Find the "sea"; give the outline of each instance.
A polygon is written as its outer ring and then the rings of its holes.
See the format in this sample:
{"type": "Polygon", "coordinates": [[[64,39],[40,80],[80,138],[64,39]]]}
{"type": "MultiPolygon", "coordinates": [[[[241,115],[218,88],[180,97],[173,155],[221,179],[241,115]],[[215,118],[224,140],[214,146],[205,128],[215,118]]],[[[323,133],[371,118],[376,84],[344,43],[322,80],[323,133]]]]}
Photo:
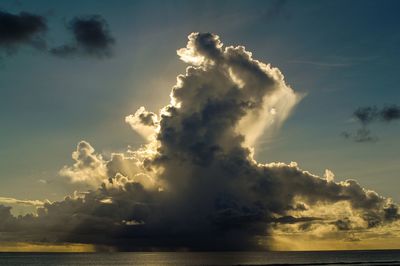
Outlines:
{"type": "Polygon", "coordinates": [[[382,250],[378,251],[324,251],[302,252],[153,252],[109,253],[0,253],[0,265],[28,265],[35,266],[58,265],[56,266],[71,265],[77,266],[86,265],[144,265],[148,266],[169,265],[177,266],[212,265],[375,265],[400,265],[400,250],[382,250]]]}

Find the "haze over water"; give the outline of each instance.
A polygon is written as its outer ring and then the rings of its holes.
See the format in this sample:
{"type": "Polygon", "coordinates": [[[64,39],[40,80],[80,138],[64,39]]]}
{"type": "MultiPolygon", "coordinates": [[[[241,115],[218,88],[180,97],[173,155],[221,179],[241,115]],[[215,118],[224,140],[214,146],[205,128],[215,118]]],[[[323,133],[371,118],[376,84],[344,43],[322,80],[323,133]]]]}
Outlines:
{"type": "Polygon", "coordinates": [[[123,253],[14,253],[0,253],[0,265],[30,265],[28,266],[65,265],[139,265],[153,266],[164,265],[168,266],[193,265],[400,265],[400,250],[384,250],[382,251],[332,251],[298,252],[145,252],[123,253]]]}

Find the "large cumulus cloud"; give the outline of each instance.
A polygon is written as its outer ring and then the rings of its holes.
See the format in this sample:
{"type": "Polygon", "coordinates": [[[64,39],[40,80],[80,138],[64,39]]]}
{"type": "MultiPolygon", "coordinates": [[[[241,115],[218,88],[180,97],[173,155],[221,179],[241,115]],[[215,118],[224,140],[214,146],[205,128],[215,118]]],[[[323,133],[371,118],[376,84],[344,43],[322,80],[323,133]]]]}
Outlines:
{"type": "Polygon", "coordinates": [[[64,167],[61,172],[73,181],[86,182],[97,188],[84,193],[77,193],[58,202],[46,202],[35,216],[13,217],[5,206],[0,209],[0,213],[7,222],[1,224],[4,237],[15,235],[26,240],[39,240],[46,236],[45,241],[88,243],[111,246],[119,250],[165,249],[222,250],[266,249],[275,233],[318,232],[322,235],[334,232],[357,230],[372,230],[396,223],[399,217],[397,205],[374,192],[363,188],[354,179],[335,183],[333,173],[327,170],[324,177],[319,177],[301,169],[296,163],[258,163],[253,157],[255,141],[263,133],[273,131],[283,123],[301,97],[285,82],[283,74],[276,68],[253,59],[251,54],[242,46],[224,47],[218,36],[210,33],[191,33],[187,47],[177,50],[181,60],[189,64],[185,74],[179,75],[171,93],[171,102],[157,113],[147,111],[143,106],[133,115],[126,116],[126,122],[146,138],[147,143],[137,150],[114,154],[107,161],[97,153],[89,143],[81,141],[73,155],[74,165],[64,167]]]}

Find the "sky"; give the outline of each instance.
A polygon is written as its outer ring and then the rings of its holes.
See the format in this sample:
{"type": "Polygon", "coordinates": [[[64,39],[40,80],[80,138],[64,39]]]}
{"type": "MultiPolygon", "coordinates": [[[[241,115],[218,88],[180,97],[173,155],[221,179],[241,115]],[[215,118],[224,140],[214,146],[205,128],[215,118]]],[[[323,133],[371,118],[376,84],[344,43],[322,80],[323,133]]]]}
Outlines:
{"type": "MultiPolygon", "coordinates": [[[[162,176],[184,176],[182,168],[192,173],[194,166],[166,163],[167,158],[182,158],[170,151],[179,148],[177,143],[171,144],[167,131],[181,123],[162,120],[158,111],[170,102],[171,88],[182,85],[177,82],[177,76],[185,73],[187,65],[202,68],[235,64],[229,52],[223,53],[224,63],[213,54],[205,54],[218,38],[226,47],[243,45],[253,58],[241,59],[266,73],[276,90],[270,100],[251,108],[264,112],[268,107],[270,113],[277,112],[275,119],[240,106],[248,116],[228,117],[239,124],[237,131],[253,141],[242,142],[220,129],[222,121],[208,124],[216,130],[206,137],[223,132],[252,151],[251,159],[260,164],[281,162],[294,171],[301,169],[327,179],[334,174],[339,190],[347,186],[340,183],[354,178],[361,187],[373,190],[382,196],[400,203],[399,182],[400,116],[397,63],[400,58],[398,46],[400,41],[399,1],[101,1],[82,1],[78,4],[49,1],[6,1],[1,2],[0,37],[0,159],[0,204],[12,207],[12,215],[24,215],[45,204],[65,206],[67,194],[77,201],[83,197],[94,198],[102,181],[133,170],[124,162],[115,167],[113,161],[138,159],[144,169],[148,160],[165,171],[151,173],[152,184],[140,181],[145,189],[157,183],[157,190],[170,191],[171,183],[189,190],[179,181],[162,176]],[[20,24],[12,30],[20,31],[20,35],[8,31],[6,22],[11,13],[20,24]],[[253,59],[279,69],[279,73],[254,63],[253,59]],[[154,139],[152,126],[158,128],[158,140],[154,139]],[[213,35],[191,35],[194,31],[213,35]],[[192,36],[194,49],[188,42],[188,36],[192,36]],[[21,12],[34,16],[28,20],[21,12]],[[116,154],[126,154],[118,159],[116,154]]],[[[123,250],[136,241],[117,238],[111,243],[96,239],[80,239],[74,231],[70,238],[55,236],[50,242],[68,242],[112,246],[123,250]]],[[[186,115],[211,107],[200,103],[202,94],[192,98],[183,94],[174,97],[196,109],[188,109],[186,115]]],[[[268,230],[268,235],[280,236],[281,246],[293,233],[292,222],[268,230]]],[[[299,215],[280,212],[272,208],[266,215],[270,220],[299,215]]],[[[173,222],[172,215],[151,220],[145,218],[128,220],[123,223],[150,223],[164,219],[173,222]]],[[[217,88],[228,84],[215,72],[209,72],[210,81],[217,88]]],[[[339,199],[321,199],[301,191],[309,198],[308,206],[317,201],[342,204],[339,199]]],[[[183,206],[183,200],[198,202],[184,194],[170,200],[176,206],[183,206]]],[[[247,240],[252,247],[254,237],[246,231],[231,235],[247,240]]],[[[211,155],[203,146],[195,146],[196,156],[211,155]]],[[[229,154],[235,145],[218,143],[218,147],[229,154]]],[[[110,192],[98,201],[105,203],[118,197],[110,192]]],[[[196,237],[190,229],[182,235],[182,241],[196,237]]],[[[306,219],[317,218],[316,209],[309,208],[306,219]]],[[[270,96],[267,92],[254,97],[249,91],[249,101],[270,96]]],[[[193,249],[203,249],[205,240],[199,238],[193,249]]],[[[201,173],[212,176],[214,172],[203,165],[201,173]]],[[[186,134],[181,133],[179,145],[187,144],[186,134]]],[[[354,241],[364,248],[370,246],[370,242],[354,241]]],[[[242,192],[231,192],[242,203],[242,192]]],[[[349,196],[351,208],[356,208],[356,200],[349,196]]],[[[162,231],[158,224],[145,230],[162,231]]],[[[182,244],[165,242],[166,247],[176,247],[182,244]]],[[[322,226],[314,230],[313,234],[319,230],[332,230],[322,226]]],[[[153,192],[146,196],[157,202],[153,192]]],[[[214,231],[205,226],[206,234],[214,231]]],[[[152,232],[148,239],[157,239],[152,232]]],[[[179,116],[176,121],[187,121],[179,116]]],[[[134,231],[125,234],[136,236],[134,231]]],[[[150,240],[144,247],[153,245],[150,240]]],[[[221,237],[221,244],[228,240],[221,237]]],[[[269,168],[284,166],[263,166],[269,168]]]]}

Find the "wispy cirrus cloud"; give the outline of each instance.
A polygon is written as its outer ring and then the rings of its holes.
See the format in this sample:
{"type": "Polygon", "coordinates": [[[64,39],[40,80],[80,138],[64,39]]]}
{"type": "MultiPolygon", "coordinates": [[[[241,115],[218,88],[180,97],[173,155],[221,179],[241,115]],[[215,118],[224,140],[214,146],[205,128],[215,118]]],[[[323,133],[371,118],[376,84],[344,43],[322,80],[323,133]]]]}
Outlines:
{"type": "Polygon", "coordinates": [[[320,67],[333,68],[337,68],[350,67],[365,62],[376,60],[380,57],[376,56],[356,57],[340,56],[327,56],[329,57],[310,59],[296,59],[290,60],[287,62],[294,64],[300,64],[313,66],[320,67]]]}
{"type": "Polygon", "coordinates": [[[331,62],[318,61],[302,60],[290,60],[289,63],[300,64],[305,64],[317,66],[324,67],[347,67],[352,65],[351,63],[347,63],[331,62]]]}

